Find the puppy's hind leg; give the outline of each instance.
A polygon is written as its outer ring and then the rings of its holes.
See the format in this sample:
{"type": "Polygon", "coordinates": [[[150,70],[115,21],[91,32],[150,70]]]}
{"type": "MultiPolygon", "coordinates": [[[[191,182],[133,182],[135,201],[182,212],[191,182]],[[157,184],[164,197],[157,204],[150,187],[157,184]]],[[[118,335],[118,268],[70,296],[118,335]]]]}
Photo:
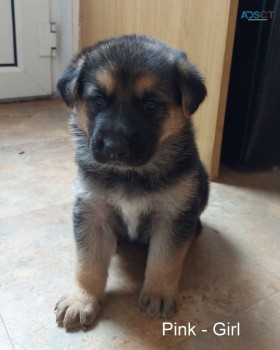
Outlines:
{"type": "Polygon", "coordinates": [[[116,240],[109,208],[103,203],[92,203],[88,201],[77,199],[74,208],[73,218],[74,224],[74,231],[76,243],[77,262],[75,283],[69,294],[61,298],[56,306],[56,318],[58,326],[63,326],[67,329],[72,329],[80,327],[84,329],[93,322],[100,308],[104,294],[107,278],[110,260],[116,248],[116,240]]]}

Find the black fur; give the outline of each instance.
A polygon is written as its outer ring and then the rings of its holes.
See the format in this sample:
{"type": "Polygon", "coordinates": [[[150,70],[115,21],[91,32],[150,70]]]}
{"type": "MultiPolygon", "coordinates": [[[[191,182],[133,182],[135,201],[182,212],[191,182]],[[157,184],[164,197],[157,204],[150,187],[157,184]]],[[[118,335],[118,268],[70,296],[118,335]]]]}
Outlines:
{"type": "MultiPolygon", "coordinates": [[[[58,89],[66,104],[73,107],[79,100],[86,99],[87,112],[90,120],[89,125],[91,137],[89,140],[75,122],[70,125],[76,137],[76,161],[79,167],[81,177],[96,184],[105,191],[119,191],[125,197],[137,196],[146,193],[152,193],[171,185],[194,169],[199,169],[197,198],[193,199],[193,207],[186,212],[184,210],[174,223],[174,234],[179,240],[185,237],[195,226],[200,213],[207,203],[208,191],[208,177],[200,161],[195,141],[193,128],[191,119],[186,119],[185,125],[179,134],[164,145],[161,150],[157,149],[158,140],[166,112],[167,105],[162,102],[156,113],[148,113],[128,103],[122,107],[126,112],[118,110],[116,96],[109,96],[105,106],[96,107],[90,97],[85,97],[85,90],[94,80],[98,69],[108,69],[123,87],[131,83],[140,76],[147,73],[156,75],[162,83],[157,89],[167,96],[173,104],[179,106],[184,103],[182,95],[187,94],[187,109],[192,115],[206,96],[206,89],[202,78],[198,70],[188,59],[185,53],[172,49],[164,43],[139,35],[131,35],[100,42],[91,47],[84,49],[73,61],[57,84],[58,89]],[[121,161],[130,166],[126,169],[120,169],[116,166],[110,164],[110,159],[99,159],[97,149],[98,138],[94,135],[99,131],[103,135],[109,132],[114,139],[122,137],[117,129],[119,127],[114,120],[117,116],[125,126],[127,133],[138,139],[137,151],[131,153],[129,158],[121,161]],[[166,161],[159,165],[158,171],[145,170],[139,171],[139,166],[145,165],[157,152],[168,153],[166,161]]],[[[77,220],[74,216],[74,227],[77,220]]]]}
{"type": "MultiPolygon", "coordinates": [[[[77,254],[81,257],[79,271],[82,275],[79,288],[88,288],[88,282],[92,286],[100,279],[103,286],[110,257],[118,242],[128,238],[150,245],[149,257],[153,261],[145,275],[145,281],[139,302],[141,307],[153,316],[169,317],[175,310],[178,278],[167,274],[169,267],[175,274],[181,271],[181,263],[191,238],[201,230],[200,215],[207,205],[209,188],[208,175],[199,157],[191,115],[195,112],[206,96],[206,88],[202,77],[197,69],[182,51],[173,49],[164,43],[141,35],[129,35],[102,41],[81,51],[66,70],[57,85],[60,95],[67,105],[73,108],[70,126],[75,137],[76,147],[76,161],[79,168],[78,182],[80,187],[78,191],[73,213],[74,232],[77,248],[77,254]],[[159,285],[150,282],[158,277],[157,273],[161,273],[159,285]],[[89,242],[94,242],[95,246],[89,250],[89,242]],[[94,268],[99,269],[97,274],[91,272],[94,268]],[[98,223],[98,231],[91,227],[98,223]],[[96,253],[89,258],[88,251],[96,253]],[[83,287],[84,275],[88,278],[83,287]],[[106,265],[100,267],[100,260],[106,265]],[[147,80],[142,82],[143,77],[147,80]]],[[[79,324],[79,314],[76,309],[69,322],[74,320],[79,324]]],[[[57,317],[59,322],[65,321],[62,310],[57,317]]],[[[92,297],[95,297],[95,288],[92,287],[92,297]]],[[[83,307],[81,303],[79,312],[83,313],[83,307]]],[[[63,302],[59,309],[64,309],[63,302]]]]}

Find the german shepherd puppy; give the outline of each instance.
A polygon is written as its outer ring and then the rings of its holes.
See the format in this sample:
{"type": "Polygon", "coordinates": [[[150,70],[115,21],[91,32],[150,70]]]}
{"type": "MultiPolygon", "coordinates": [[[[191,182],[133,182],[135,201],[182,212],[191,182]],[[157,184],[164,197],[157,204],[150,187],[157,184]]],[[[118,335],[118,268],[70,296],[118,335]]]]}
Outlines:
{"type": "Polygon", "coordinates": [[[193,236],[200,228],[200,215],[208,201],[208,175],[200,160],[193,131],[192,116],[206,96],[206,89],[199,71],[189,60],[184,52],[173,49],[163,42],[141,35],[127,35],[103,41],[81,51],[74,59],[57,84],[61,97],[72,110],[70,125],[76,139],[76,160],[79,170],[76,186],[76,199],[73,212],[73,223],[77,255],[76,282],[68,295],[60,299],[56,306],[56,317],[58,325],[71,329],[78,327],[86,328],[93,322],[101,306],[105,288],[110,260],[121,238],[126,237],[133,241],[144,241],[149,245],[145,277],[139,300],[140,307],[153,317],[169,317],[176,309],[176,297],[183,261],[193,236]]]}

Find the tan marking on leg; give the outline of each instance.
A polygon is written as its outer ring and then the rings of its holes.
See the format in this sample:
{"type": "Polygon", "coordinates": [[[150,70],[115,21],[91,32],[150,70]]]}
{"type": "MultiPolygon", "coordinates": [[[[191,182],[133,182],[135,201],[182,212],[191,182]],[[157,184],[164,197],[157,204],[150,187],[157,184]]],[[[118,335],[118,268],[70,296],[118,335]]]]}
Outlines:
{"type": "Polygon", "coordinates": [[[86,107],[84,103],[82,102],[80,102],[77,107],[74,113],[72,113],[74,120],[78,127],[88,135],[88,130],[89,122],[88,117],[86,113],[86,107]]]}
{"type": "Polygon", "coordinates": [[[111,226],[110,211],[107,205],[101,201],[90,199],[92,200],[85,200],[82,204],[83,220],[83,224],[81,233],[83,241],[77,245],[77,255],[76,278],[75,284],[69,294],[58,302],[56,307],[57,311],[56,317],[58,325],[63,326],[68,329],[72,329],[81,326],[84,328],[91,324],[99,311],[104,294],[107,279],[109,263],[116,248],[116,238],[111,226]]]}
{"type": "Polygon", "coordinates": [[[153,236],[151,238],[150,247],[146,270],[144,288],[148,290],[153,290],[155,286],[160,285],[161,290],[164,295],[172,295],[177,292],[177,289],[181,273],[182,265],[188,249],[192,240],[185,242],[181,249],[175,252],[172,251],[171,232],[170,224],[161,219],[162,224],[158,224],[157,232],[152,232],[153,236]],[[167,226],[170,230],[170,232],[167,232],[167,226]],[[156,280],[159,283],[155,283],[156,280]]]}
{"type": "Polygon", "coordinates": [[[168,317],[172,315],[176,309],[176,299],[178,286],[181,274],[182,266],[184,259],[191,242],[191,239],[185,242],[180,249],[176,251],[172,251],[172,239],[171,241],[172,227],[171,222],[166,221],[162,218],[154,218],[152,228],[150,246],[147,264],[146,268],[145,279],[139,300],[140,306],[152,316],[157,317],[168,317]]]}
{"type": "Polygon", "coordinates": [[[104,291],[107,279],[108,268],[112,254],[114,253],[116,246],[116,238],[111,225],[111,213],[106,203],[101,200],[96,200],[96,203],[91,203],[91,200],[87,200],[83,205],[84,221],[84,226],[87,231],[84,244],[85,246],[82,250],[78,248],[77,251],[77,260],[76,277],[81,286],[90,293],[94,294],[98,298],[102,298],[104,291]]]}

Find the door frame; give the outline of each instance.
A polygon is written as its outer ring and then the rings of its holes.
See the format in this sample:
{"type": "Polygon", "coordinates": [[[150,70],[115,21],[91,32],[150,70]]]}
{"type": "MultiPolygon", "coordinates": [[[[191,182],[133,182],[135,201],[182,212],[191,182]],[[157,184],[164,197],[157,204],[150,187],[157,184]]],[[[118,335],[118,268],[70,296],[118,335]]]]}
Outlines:
{"type": "Polygon", "coordinates": [[[80,45],[80,0],[50,0],[50,12],[51,16],[50,21],[56,23],[57,29],[57,52],[55,57],[53,57],[52,64],[52,90],[54,94],[56,91],[56,83],[59,78],[64,70],[69,64],[74,54],[79,51],[80,45]]]}

